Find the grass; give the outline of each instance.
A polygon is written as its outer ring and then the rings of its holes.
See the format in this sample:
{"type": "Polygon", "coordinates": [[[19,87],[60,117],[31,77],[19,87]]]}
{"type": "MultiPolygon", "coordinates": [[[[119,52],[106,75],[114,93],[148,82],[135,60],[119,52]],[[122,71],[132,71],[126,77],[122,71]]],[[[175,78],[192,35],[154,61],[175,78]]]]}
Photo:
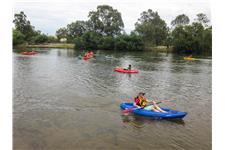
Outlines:
{"type": "Polygon", "coordinates": [[[74,44],[62,43],[49,43],[47,44],[40,44],[30,45],[26,45],[27,48],[61,48],[74,49],[75,44],[74,46],[74,44]]]}
{"type": "Polygon", "coordinates": [[[171,45],[168,49],[167,46],[155,46],[153,47],[145,47],[146,50],[149,50],[155,52],[173,52],[173,48],[171,45]]]}

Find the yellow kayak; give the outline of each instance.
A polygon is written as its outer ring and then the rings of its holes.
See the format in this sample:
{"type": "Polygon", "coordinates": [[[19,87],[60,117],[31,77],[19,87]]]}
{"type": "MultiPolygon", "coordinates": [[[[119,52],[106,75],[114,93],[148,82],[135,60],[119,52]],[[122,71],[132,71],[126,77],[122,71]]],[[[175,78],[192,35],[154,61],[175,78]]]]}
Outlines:
{"type": "Polygon", "coordinates": [[[188,57],[184,57],[184,60],[196,60],[196,58],[188,57]]]}

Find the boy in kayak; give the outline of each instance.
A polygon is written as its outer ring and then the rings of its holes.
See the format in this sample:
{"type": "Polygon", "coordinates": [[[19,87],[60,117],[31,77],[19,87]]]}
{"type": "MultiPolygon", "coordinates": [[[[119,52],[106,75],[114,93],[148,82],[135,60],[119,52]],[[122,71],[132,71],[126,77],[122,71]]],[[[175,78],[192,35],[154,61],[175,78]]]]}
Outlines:
{"type": "Polygon", "coordinates": [[[124,70],[131,70],[131,65],[129,64],[128,68],[124,68],[124,70]]]}
{"type": "Polygon", "coordinates": [[[137,108],[142,108],[148,110],[150,110],[156,112],[162,112],[166,113],[166,111],[162,110],[156,103],[155,101],[150,101],[148,100],[144,97],[145,93],[141,92],[140,92],[136,98],[135,96],[134,102],[134,106],[139,107],[137,108]],[[150,105],[147,105],[147,103],[150,103],[150,105]]]}

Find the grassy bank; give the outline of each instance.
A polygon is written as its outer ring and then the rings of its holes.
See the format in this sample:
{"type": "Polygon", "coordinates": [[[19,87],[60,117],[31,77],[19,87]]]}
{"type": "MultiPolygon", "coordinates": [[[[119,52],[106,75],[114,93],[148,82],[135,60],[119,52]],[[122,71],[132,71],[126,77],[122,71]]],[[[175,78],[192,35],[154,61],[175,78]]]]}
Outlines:
{"type": "Polygon", "coordinates": [[[74,46],[74,44],[62,43],[50,43],[48,44],[42,44],[28,45],[24,46],[27,48],[61,48],[74,49],[75,44],[74,46]]]}
{"type": "Polygon", "coordinates": [[[171,46],[167,48],[166,46],[155,46],[153,47],[147,46],[146,45],[145,50],[147,50],[155,52],[164,52],[168,53],[169,52],[173,52],[173,47],[171,46]]]}

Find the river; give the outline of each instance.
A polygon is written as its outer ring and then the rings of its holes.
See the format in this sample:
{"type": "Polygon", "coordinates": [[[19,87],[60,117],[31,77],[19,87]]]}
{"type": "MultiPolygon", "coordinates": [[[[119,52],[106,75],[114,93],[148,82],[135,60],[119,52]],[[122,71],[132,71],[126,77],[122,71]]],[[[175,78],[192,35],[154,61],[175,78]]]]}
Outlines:
{"type": "Polygon", "coordinates": [[[130,150],[138,149],[167,150],[211,150],[212,130],[211,120],[212,114],[211,108],[212,100],[212,63],[211,58],[202,56],[197,61],[186,61],[180,56],[174,54],[142,52],[95,51],[95,57],[87,61],[82,60],[82,56],[84,52],[64,49],[39,49],[39,54],[32,56],[25,56],[17,53],[13,53],[13,146],[15,150],[57,150],[92,149],[113,150],[117,149],[130,150]],[[173,100],[175,101],[159,104],[163,107],[168,107],[177,110],[188,112],[188,115],[182,120],[171,120],[155,119],[129,114],[122,114],[119,106],[121,102],[130,101],[141,91],[145,92],[147,98],[157,100],[173,100]],[[115,72],[112,69],[118,66],[123,66],[127,67],[130,63],[135,68],[141,71],[137,74],[126,74],[115,72]]]}

